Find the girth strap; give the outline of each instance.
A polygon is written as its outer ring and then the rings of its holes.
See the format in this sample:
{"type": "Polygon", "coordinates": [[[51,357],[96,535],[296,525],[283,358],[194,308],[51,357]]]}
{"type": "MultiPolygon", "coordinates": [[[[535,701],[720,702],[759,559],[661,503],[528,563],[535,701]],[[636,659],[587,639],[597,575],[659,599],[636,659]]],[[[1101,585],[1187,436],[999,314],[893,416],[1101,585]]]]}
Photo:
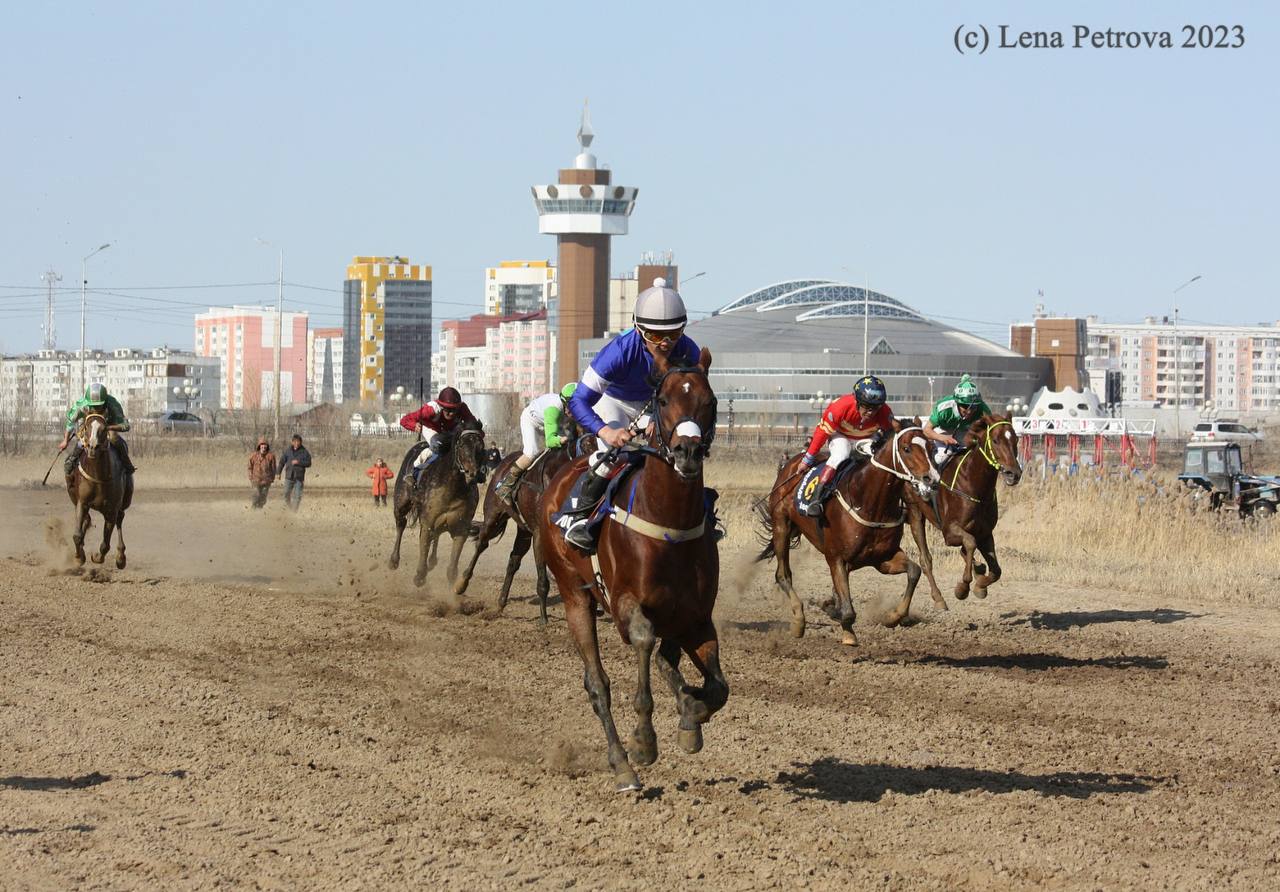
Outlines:
{"type": "Polygon", "coordinates": [[[694,528],[679,530],[659,525],[646,520],[617,507],[613,507],[610,512],[614,521],[625,527],[648,537],[670,543],[679,543],[696,539],[702,536],[705,530],[705,518],[694,528]]]}
{"type": "Polygon", "coordinates": [[[840,503],[855,521],[864,526],[872,528],[892,528],[900,526],[904,523],[906,516],[905,510],[896,521],[890,522],[884,522],[870,521],[865,519],[859,515],[857,510],[848,503],[841,492],[838,489],[835,494],[840,503]]]}

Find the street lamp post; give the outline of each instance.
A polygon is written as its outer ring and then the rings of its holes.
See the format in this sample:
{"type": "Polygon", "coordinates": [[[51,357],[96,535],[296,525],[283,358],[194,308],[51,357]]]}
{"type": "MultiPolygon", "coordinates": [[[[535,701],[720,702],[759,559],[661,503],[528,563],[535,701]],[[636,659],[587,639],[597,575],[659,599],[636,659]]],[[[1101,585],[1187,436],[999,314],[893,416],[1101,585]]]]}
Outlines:
{"type": "MultiPolygon", "coordinates": [[[[281,345],[283,277],[283,249],[279,246],[279,256],[277,302],[274,337],[274,432],[273,437],[278,442],[280,435],[281,399],[281,345]]],[[[271,242],[257,237],[259,244],[270,247],[278,247],[271,242]]]]}
{"type": "Polygon", "coordinates": [[[1175,363],[1175,439],[1181,441],[1181,407],[1182,403],[1181,382],[1181,366],[1182,366],[1180,337],[1178,329],[1179,310],[1176,297],[1177,293],[1186,287],[1200,279],[1202,275],[1198,274],[1174,289],[1174,315],[1173,328],[1175,363]]]}
{"type": "Polygon", "coordinates": [[[929,411],[932,411],[934,404],[934,390],[935,378],[930,375],[927,379],[929,390],[929,411]]]}
{"type": "Polygon", "coordinates": [[[200,387],[194,386],[191,379],[184,379],[181,386],[174,386],[172,389],[174,396],[184,400],[184,412],[189,413],[191,401],[200,396],[200,387]]]}
{"type": "Polygon", "coordinates": [[[82,258],[82,294],[80,324],[80,390],[84,391],[87,385],[86,368],[86,307],[87,285],[87,261],[97,254],[110,247],[112,243],[105,243],[82,258]]]}

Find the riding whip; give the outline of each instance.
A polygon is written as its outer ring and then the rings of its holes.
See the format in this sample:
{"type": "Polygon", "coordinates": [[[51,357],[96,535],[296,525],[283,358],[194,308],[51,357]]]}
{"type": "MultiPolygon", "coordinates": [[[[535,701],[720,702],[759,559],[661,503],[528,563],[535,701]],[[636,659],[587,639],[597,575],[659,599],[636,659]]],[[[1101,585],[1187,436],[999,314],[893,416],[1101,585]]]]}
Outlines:
{"type": "Polygon", "coordinates": [[[61,447],[55,456],[41,483],[42,486],[46,485],[48,477],[61,454],[68,447],[61,447]]]}

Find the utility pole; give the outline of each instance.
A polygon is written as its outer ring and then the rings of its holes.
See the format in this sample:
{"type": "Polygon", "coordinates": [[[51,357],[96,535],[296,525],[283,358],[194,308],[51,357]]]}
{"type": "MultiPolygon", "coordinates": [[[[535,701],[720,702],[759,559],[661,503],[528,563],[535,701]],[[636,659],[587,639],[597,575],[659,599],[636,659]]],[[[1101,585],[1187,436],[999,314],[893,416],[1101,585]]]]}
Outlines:
{"type": "Polygon", "coordinates": [[[40,277],[47,283],[47,295],[43,343],[43,350],[56,350],[55,283],[62,281],[62,277],[51,268],[40,277]]]}
{"type": "Polygon", "coordinates": [[[80,390],[84,391],[87,386],[86,363],[86,306],[87,284],[87,260],[104,250],[110,247],[112,243],[105,243],[82,258],[81,296],[80,335],[80,390]]]}
{"type": "Polygon", "coordinates": [[[868,348],[869,328],[869,274],[864,274],[864,336],[863,377],[869,376],[869,352],[868,348]]]}
{"type": "Polygon", "coordinates": [[[1181,382],[1181,366],[1182,366],[1180,337],[1178,328],[1179,310],[1177,304],[1176,295],[1184,288],[1200,279],[1202,275],[1198,274],[1173,290],[1174,308],[1173,329],[1175,360],[1175,439],[1181,442],[1181,407],[1182,403],[1181,382]]]}
{"type": "Polygon", "coordinates": [[[281,379],[282,309],[283,281],[283,251],[281,247],[279,254],[277,305],[274,345],[274,378],[275,392],[274,441],[279,443],[280,433],[281,403],[281,379]]]}

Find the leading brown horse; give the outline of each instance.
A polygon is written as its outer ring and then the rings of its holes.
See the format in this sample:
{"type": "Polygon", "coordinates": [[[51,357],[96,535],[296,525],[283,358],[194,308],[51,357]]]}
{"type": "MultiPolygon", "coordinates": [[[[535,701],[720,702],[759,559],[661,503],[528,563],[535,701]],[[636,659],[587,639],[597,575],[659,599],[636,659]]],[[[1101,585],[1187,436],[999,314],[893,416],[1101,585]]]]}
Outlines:
{"type": "Polygon", "coordinates": [[[1018,438],[1010,419],[997,415],[986,415],[973,422],[963,441],[966,451],[954,456],[941,472],[941,483],[934,499],[923,499],[916,493],[908,493],[907,503],[912,533],[920,555],[920,564],[931,588],[931,597],[939,607],[946,610],[946,604],[934,578],[931,554],[928,547],[925,520],[941,530],[946,546],[960,546],[965,562],[964,574],[954,589],[955,597],[962,600],[968,596],[971,582],[974,597],[984,598],[990,585],[1002,576],[992,536],[999,516],[996,492],[997,479],[1002,479],[1007,486],[1019,483],[1022,471],[1017,455],[1018,438]],[[974,550],[981,552],[988,566],[974,565],[974,550]]]}
{"type": "Polygon", "coordinates": [[[638,685],[633,707],[639,720],[631,739],[631,758],[639,765],[653,764],[658,754],[649,669],[656,644],[659,671],[675,696],[679,718],[678,744],[690,754],[702,749],[701,725],[724,705],[730,692],[719,663],[718,636],[711,617],[718,589],[719,565],[716,530],[708,516],[702,466],[714,435],[717,402],[706,377],[712,355],[704,347],[697,365],[671,366],[665,358],[655,358],[656,386],[648,407],[652,420],[651,447],[644,447],[642,463],[619,488],[618,504],[606,506],[609,514],[602,523],[596,560],[569,544],[552,518],[588,462],[581,457],[555,475],[543,499],[539,517],[547,561],[563,600],[567,623],[584,665],[584,686],[606,735],[609,762],[619,790],[638,790],[641,785],[617,733],[611,711],[610,683],[601,661],[596,626],[595,603],[610,613],[621,639],[632,646],[638,661],[638,685]],[[689,687],[678,668],[682,653],[687,654],[704,679],[703,687],[689,687]]]}
{"type": "Polygon", "coordinates": [[[922,570],[900,548],[906,514],[901,502],[904,484],[923,493],[931,492],[939,477],[929,455],[929,443],[920,428],[912,427],[895,431],[863,464],[840,479],[821,516],[813,519],[799,512],[793,494],[803,472],[801,452],[780,464],[774,488],[756,507],[765,544],[756,561],[776,558],[775,582],[788,598],[792,614],[791,633],[801,638],[806,624],[803,605],[793,585],[788,553],[802,534],[826,557],[834,588],[829,614],[843,626],[842,643],[852,646],[858,643],[852,627],[856,616],[849,588],[849,575],[855,569],[872,566],[884,574],[908,574],[906,592],[884,622],[892,627],[905,618],[922,570]]]}
{"type": "Polygon", "coordinates": [[[80,421],[77,432],[82,448],[72,473],[65,478],[69,496],[76,509],[76,523],[73,538],[77,562],[82,566],[85,561],[84,539],[91,523],[90,510],[97,510],[104,520],[103,540],[98,551],[90,557],[94,563],[102,564],[110,548],[113,531],[118,530],[118,543],[115,567],[122,570],[126,568],[126,552],[122,529],[125,512],[131,505],[133,490],[133,476],[126,473],[123,463],[109,441],[114,430],[101,413],[90,413],[80,421]]]}

